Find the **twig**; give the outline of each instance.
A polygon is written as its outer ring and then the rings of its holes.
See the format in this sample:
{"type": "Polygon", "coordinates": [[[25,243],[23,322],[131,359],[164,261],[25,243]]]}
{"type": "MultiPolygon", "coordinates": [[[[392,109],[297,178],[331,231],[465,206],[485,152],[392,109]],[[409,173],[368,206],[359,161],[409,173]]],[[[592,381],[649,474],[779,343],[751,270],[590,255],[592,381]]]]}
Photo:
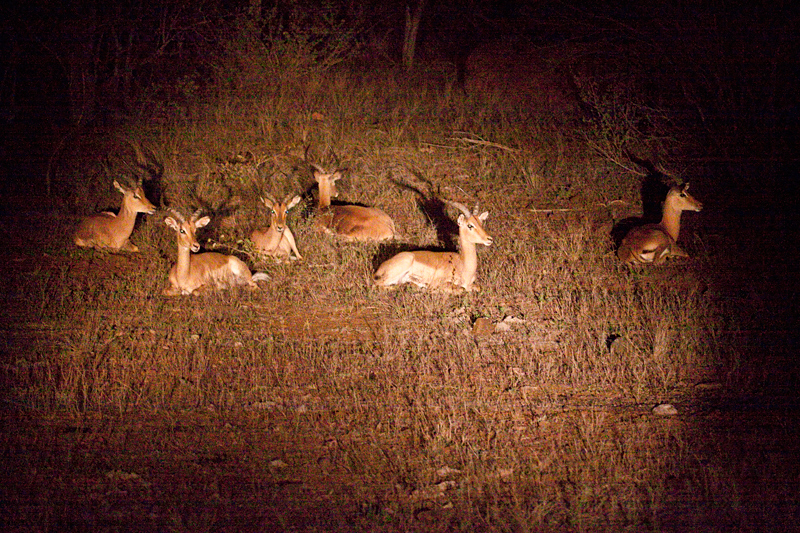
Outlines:
{"type": "Polygon", "coordinates": [[[549,213],[570,212],[587,211],[599,207],[604,208],[608,208],[619,205],[624,206],[630,205],[630,202],[619,199],[617,200],[613,200],[607,203],[603,203],[601,202],[593,206],[578,208],[550,208],[546,209],[528,208],[529,212],[540,213],[549,213]]]}
{"type": "MultiPolygon", "coordinates": [[[[456,141],[494,148],[516,153],[520,152],[520,150],[502,145],[501,144],[477,138],[465,137],[452,137],[449,139],[456,141]]],[[[469,133],[463,132],[454,132],[457,134],[471,135],[469,133]]]]}

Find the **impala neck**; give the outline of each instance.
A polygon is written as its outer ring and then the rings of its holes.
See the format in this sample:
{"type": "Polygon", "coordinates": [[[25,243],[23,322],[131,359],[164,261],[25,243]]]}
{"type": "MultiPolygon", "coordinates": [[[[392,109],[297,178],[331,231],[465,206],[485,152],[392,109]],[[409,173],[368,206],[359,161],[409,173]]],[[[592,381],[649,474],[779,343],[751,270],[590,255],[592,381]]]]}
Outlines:
{"type": "Polygon", "coordinates": [[[473,280],[477,270],[477,257],[476,244],[465,239],[461,235],[460,242],[460,249],[459,254],[462,265],[462,279],[465,281],[473,280]]]}
{"type": "Polygon", "coordinates": [[[179,280],[183,280],[189,277],[189,275],[191,264],[191,252],[190,247],[186,246],[179,242],[178,243],[178,251],[176,269],[176,278],[179,280]]]}
{"type": "Polygon", "coordinates": [[[682,211],[666,204],[662,218],[661,225],[673,240],[677,242],[680,230],[680,222],[682,211]]]}
{"type": "Polygon", "coordinates": [[[318,209],[323,209],[329,207],[331,204],[332,188],[332,184],[329,180],[325,180],[320,182],[318,188],[318,209]]]}
{"type": "Polygon", "coordinates": [[[123,198],[122,205],[114,221],[118,228],[125,231],[128,236],[132,233],[136,218],[137,212],[129,207],[127,200],[127,198],[123,198]]]}
{"type": "Polygon", "coordinates": [[[265,237],[266,235],[267,246],[265,246],[269,249],[275,249],[279,244],[283,235],[283,231],[278,231],[273,224],[267,231],[265,237]]]}

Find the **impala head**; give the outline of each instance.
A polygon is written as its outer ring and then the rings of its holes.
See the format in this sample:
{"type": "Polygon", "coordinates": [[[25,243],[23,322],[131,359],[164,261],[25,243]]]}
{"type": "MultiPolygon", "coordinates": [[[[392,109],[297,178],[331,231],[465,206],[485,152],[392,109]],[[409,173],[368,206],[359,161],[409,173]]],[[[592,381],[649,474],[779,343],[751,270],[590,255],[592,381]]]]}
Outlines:
{"type": "Polygon", "coordinates": [[[173,209],[168,210],[174,215],[165,218],[165,224],[176,231],[179,248],[187,248],[192,252],[197,252],[201,249],[196,237],[196,230],[207,225],[211,220],[209,216],[200,217],[200,210],[195,211],[188,221],[177,211],[173,209]]]}
{"type": "Polygon", "coordinates": [[[300,195],[295,196],[289,195],[282,201],[277,201],[267,193],[265,196],[260,198],[262,202],[267,208],[270,214],[271,222],[271,226],[279,233],[283,233],[286,227],[287,212],[301,201],[300,195]]]}
{"type": "Polygon", "coordinates": [[[341,170],[337,170],[332,173],[327,173],[317,166],[314,166],[314,178],[318,185],[320,193],[320,196],[325,195],[331,198],[338,197],[338,192],[336,188],[335,182],[341,178],[342,178],[342,174],[341,170]]]}
{"type": "Polygon", "coordinates": [[[689,183],[685,183],[682,187],[673,187],[669,192],[665,201],[665,205],[677,211],[701,211],[703,207],[702,203],[697,200],[688,193],[689,183]]]}
{"type": "Polygon", "coordinates": [[[141,181],[137,182],[136,186],[131,188],[127,188],[123,186],[116,180],[112,184],[119,192],[123,194],[123,206],[127,206],[129,210],[135,213],[141,213],[152,214],[155,212],[156,208],[146,197],[141,185],[141,181]]]}
{"type": "Polygon", "coordinates": [[[487,211],[478,214],[478,205],[471,213],[466,206],[456,202],[447,202],[461,211],[457,220],[459,228],[459,232],[464,241],[475,244],[482,244],[489,247],[493,242],[493,238],[483,229],[483,224],[489,215],[487,211]]]}

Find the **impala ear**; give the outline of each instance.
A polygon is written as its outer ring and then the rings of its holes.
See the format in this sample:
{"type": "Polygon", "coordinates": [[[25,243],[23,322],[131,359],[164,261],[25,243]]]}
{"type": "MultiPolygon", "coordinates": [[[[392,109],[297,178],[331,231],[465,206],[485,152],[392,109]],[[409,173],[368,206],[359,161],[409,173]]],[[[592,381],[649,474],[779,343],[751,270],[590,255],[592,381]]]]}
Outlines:
{"type": "Polygon", "coordinates": [[[464,214],[462,213],[461,215],[460,213],[457,219],[457,223],[460,227],[461,226],[466,223],[466,218],[464,214]]]}
{"type": "Polygon", "coordinates": [[[128,191],[116,180],[114,180],[113,183],[114,188],[116,189],[123,194],[124,194],[128,191]]]}
{"type": "Polygon", "coordinates": [[[171,217],[166,217],[164,220],[165,224],[169,227],[177,231],[179,229],[179,225],[177,221],[173,218],[171,217]]]}
{"type": "Polygon", "coordinates": [[[478,215],[478,219],[482,222],[484,222],[487,218],[489,213],[487,212],[489,211],[486,211],[478,215]]]}
{"type": "Polygon", "coordinates": [[[292,198],[287,205],[287,210],[291,209],[292,208],[298,204],[301,200],[301,196],[297,195],[292,198]]]}
{"type": "Polygon", "coordinates": [[[273,209],[274,206],[272,201],[267,198],[263,197],[260,197],[261,202],[269,209],[273,209]]]}
{"type": "Polygon", "coordinates": [[[196,228],[200,228],[204,227],[208,224],[209,224],[211,220],[209,216],[204,216],[196,221],[194,224],[196,228]]]}
{"type": "Polygon", "coordinates": [[[314,179],[318,183],[322,180],[329,180],[330,182],[334,182],[342,177],[340,170],[333,173],[327,173],[318,168],[313,171],[314,179]]]}

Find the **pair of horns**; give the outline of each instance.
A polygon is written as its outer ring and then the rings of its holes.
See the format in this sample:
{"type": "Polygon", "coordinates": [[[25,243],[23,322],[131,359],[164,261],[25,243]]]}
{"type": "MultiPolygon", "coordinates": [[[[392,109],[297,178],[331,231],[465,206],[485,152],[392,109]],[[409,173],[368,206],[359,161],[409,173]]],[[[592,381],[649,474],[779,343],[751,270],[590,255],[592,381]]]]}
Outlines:
{"type": "MultiPolygon", "coordinates": [[[[273,196],[268,193],[265,192],[263,195],[262,200],[266,199],[275,204],[279,203],[273,196]]],[[[294,196],[294,194],[290,193],[284,198],[284,199],[282,203],[287,204],[294,196]]]]}
{"type": "MultiPolygon", "coordinates": [[[[173,208],[166,208],[179,222],[183,223],[187,222],[184,216],[180,212],[173,208]]],[[[202,212],[202,209],[197,209],[190,217],[189,221],[196,221],[200,216],[202,212]]]]}
{"type": "Polygon", "coordinates": [[[114,180],[116,184],[118,184],[120,188],[127,190],[134,190],[142,186],[142,181],[141,177],[135,182],[121,176],[116,180],[114,180]]]}
{"type": "Polygon", "coordinates": [[[478,207],[477,203],[472,213],[466,206],[462,204],[457,202],[446,200],[446,202],[456,208],[463,213],[465,217],[469,217],[478,214],[478,207]]]}

